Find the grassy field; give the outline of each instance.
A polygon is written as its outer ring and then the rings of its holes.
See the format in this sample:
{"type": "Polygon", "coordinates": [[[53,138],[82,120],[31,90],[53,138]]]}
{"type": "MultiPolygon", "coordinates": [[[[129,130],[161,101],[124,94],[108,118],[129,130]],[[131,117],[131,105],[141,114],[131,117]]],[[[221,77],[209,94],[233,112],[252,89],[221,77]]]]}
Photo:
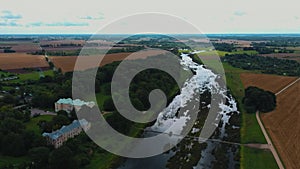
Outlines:
{"type": "MultiPolygon", "coordinates": [[[[16,157],[8,156],[4,156],[0,155],[0,168],[2,168],[4,166],[11,164],[15,166],[17,166],[23,163],[23,162],[27,162],[29,161],[29,157],[27,156],[16,157]]],[[[42,115],[44,116],[39,116],[31,119],[29,122],[25,123],[26,129],[26,130],[30,130],[35,132],[36,134],[41,135],[41,131],[38,125],[37,124],[40,120],[44,120],[49,121],[51,120],[53,116],[51,115],[42,115]]]]}
{"type": "Polygon", "coordinates": [[[30,130],[35,132],[37,134],[41,134],[41,131],[38,125],[37,125],[40,120],[51,121],[51,120],[53,117],[53,115],[40,115],[42,116],[35,117],[30,119],[30,121],[26,123],[26,130],[30,130]]]}
{"type": "MultiPolygon", "coordinates": [[[[233,67],[226,63],[223,63],[226,75],[227,85],[231,91],[232,94],[235,98],[237,100],[239,109],[242,114],[241,143],[266,143],[266,141],[256,119],[255,114],[250,114],[246,113],[242,105],[242,99],[244,96],[244,87],[240,78],[240,74],[248,71],[233,67]]],[[[267,169],[265,168],[272,169],[276,169],[277,167],[276,163],[272,155],[269,151],[260,150],[249,148],[242,146],[241,149],[241,168],[244,169],[267,169]]]]}
{"type": "Polygon", "coordinates": [[[239,106],[239,110],[243,113],[243,121],[241,134],[242,136],[242,143],[266,143],[266,141],[255,118],[255,114],[249,114],[245,113],[245,111],[242,105],[242,99],[244,96],[244,87],[240,78],[240,74],[243,73],[248,72],[248,71],[237,68],[235,68],[230,65],[226,63],[223,63],[224,68],[226,75],[227,86],[228,86],[232,94],[235,98],[237,101],[239,106]]]}
{"type": "Polygon", "coordinates": [[[3,71],[0,71],[0,77],[1,79],[2,77],[1,76],[5,76],[6,77],[11,75],[15,75],[12,73],[7,72],[3,71]]]}
{"type": "Polygon", "coordinates": [[[209,56],[218,54],[221,57],[225,56],[227,54],[245,54],[243,53],[247,54],[252,55],[258,54],[258,52],[254,50],[244,51],[243,50],[239,51],[228,52],[224,51],[215,50],[213,51],[209,51],[201,53],[198,54],[201,56],[209,56]]]}
{"type": "Polygon", "coordinates": [[[107,152],[108,153],[95,153],[92,159],[91,158],[90,164],[84,167],[86,169],[107,169],[111,168],[111,167],[110,163],[111,164],[118,158],[117,156],[107,152]]]}
{"type": "Polygon", "coordinates": [[[101,111],[102,109],[103,111],[103,105],[105,101],[106,100],[110,98],[110,96],[106,95],[105,95],[102,93],[97,93],[96,95],[97,103],[101,111]]]}
{"type": "Polygon", "coordinates": [[[24,162],[28,162],[29,160],[29,158],[25,156],[19,157],[4,156],[0,155],[0,168],[1,168],[7,165],[11,165],[9,164],[17,166],[23,163],[24,162]]]}
{"type": "Polygon", "coordinates": [[[262,150],[254,149],[246,147],[244,147],[243,150],[244,154],[246,154],[245,158],[242,159],[242,164],[246,164],[241,166],[243,167],[241,168],[248,169],[278,169],[277,163],[273,157],[272,153],[270,151],[266,151],[262,150]]]}
{"type": "Polygon", "coordinates": [[[54,76],[54,72],[51,70],[46,70],[48,71],[43,71],[43,73],[40,73],[36,71],[29,73],[24,74],[20,74],[18,75],[19,79],[13,80],[8,82],[12,82],[17,83],[23,82],[27,80],[38,80],[40,79],[40,75],[47,76],[54,76]]]}

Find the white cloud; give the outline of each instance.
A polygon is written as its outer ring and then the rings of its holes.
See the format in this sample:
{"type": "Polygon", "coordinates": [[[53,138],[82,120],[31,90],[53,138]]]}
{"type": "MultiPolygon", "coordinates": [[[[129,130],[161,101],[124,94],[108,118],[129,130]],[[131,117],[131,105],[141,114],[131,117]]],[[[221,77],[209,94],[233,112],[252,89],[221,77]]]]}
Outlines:
{"type": "Polygon", "coordinates": [[[55,22],[51,23],[39,22],[32,22],[34,23],[30,23],[26,26],[38,27],[42,26],[47,27],[70,27],[85,26],[89,26],[89,24],[85,22],[55,22]]]}
{"type": "Polygon", "coordinates": [[[22,26],[17,23],[13,21],[8,21],[10,22],[7,21],[5,22],[0,22],[0,26],[7,27],[11,27],[22,26]]]}
{"type": "Polygon", "coordinates": [[[103,20],[104,18],[104,16],[102,15],[92,16],[88,15],[86,16],[80,17],[80,19],[89,20],[103,20]]]}
{"type": "Polygon", "coordinates": [[[15,20],[20,19],[23,17],[19,14],[13,14],[11,11],[5,10],[1,12],[0,18],[9,20],[10,19],[14,19],[15,20]]]}
{"type": "Polygon", "coordinates": [[[246,15],[246,12],[240,11],[235,11],[234,14],[236,16],[242,16],[246,15]]]}
{"type": "MultiPolygon", "coordinates": [[[[228,33],[275,32],[300,32],[300,19],[298,19],[300,12],[298,9],[299,0],[274,1],[268,0],[208,0],[188,0],[184,1],[180,0],[151,0],[146,1],[134,0],[128,0],[124,1],[116,0],[111,0],[107,1],[101,0],[88,0],[84,1],[64,0],[41,1],[39,0],[14,1],[0,0],[0,11],[11,11],[12,16],[7,16],[11,21],[19,25],[27,25],[25,26],[16,26],[12,29],[0,28],[0,33],[22,32],[25,33],[45,33],[49,32],[54,33],[70,32],[71,33],[92,33],[96,31],[101,27],[112,22],[117,19],[137,13],[150,12],[159,12],[174,15],[183,18],[197,27],[205,33],[228,33]],[[64,27],[71,28],[73,29],[64,29],[64,27]]],[[[2,25],[9,25],[10,22],[6,21],[2,18],[0,18],[2,25]]]]}

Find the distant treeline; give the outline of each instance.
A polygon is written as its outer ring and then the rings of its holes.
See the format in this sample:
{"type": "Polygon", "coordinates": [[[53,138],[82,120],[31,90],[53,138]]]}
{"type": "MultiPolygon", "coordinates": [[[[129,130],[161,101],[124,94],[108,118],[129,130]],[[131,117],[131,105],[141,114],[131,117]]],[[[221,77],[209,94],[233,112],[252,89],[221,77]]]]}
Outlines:
{"type": "Polygon", "coordinates": [[[9,49],[4,49],[3,52],[6,53],[15,53],[17,51],[9,49]]]}
{"type": "Polygon", "coordinates": [[[279,40],[274,40],[266,42],[255,43],[255,44],[259,44],[261,46],[266,46],[281,47],[295,47],[300,46],[300,39],[283,39],[279,40]]]}
{"type": "Polygon", "coordinates": [[[27,38],[23,37],[25,38],[21,37],[16,37],[12,38],[0,38],[0,41],[30,41],[34,39],[30,38],[25,37],[27,38]]]}
{"type": "Polygon", "coordinates": [[[300,76],[300,63],[297,62],[293,60],[281,59],[270,57],[255,56],[255,55],[251,56],[247,54],[235,54],[233,55],[224,55],[226,56],[221,59],[225,62],[227,62],[233,66],[236,67],[248,70],[259,70],[263,72],[264,73],[274,74],[292,76],[300,76]]]}
{"type": "Polygon", "coordinates": [[[82,44],[70,43],[64,43],[66,44],[62,43],[64,44],[49,44],[39,45],[42,47],[50,47],[54,48],[59,47],[82,47],[83,45],[82,44]]]}
{"type": "MultiPolygon", "coordinates": [[[[85,49],[84,48],[83,53],[90,54],[105,54],[105,51],[106,53],[106,54],[119,53],[130,52],[128,53],[135,52],[145,49],[145,47],[143,46],[134,46],[132,47],[126,47],[119,49],[112,49],[108,51],[100,49],[85,49]]],[[[80,55],[81,51],[81,49],[74,50],[60,51],[48,51],[44,49],[43,50],[32,52],[28,54],[37,55],[44,55],[45,53],[50,56],[76,56],[80,55]]]]}
{"type": "Polygon", "coordinates": [[[278,42],[281,41],[300,42],[300,35],[298,34],[242,34],[238,35],[226,34],[222,34],[218,35],[207,35],[207,37],[211,38],[228,39],[244,40],[251,41],[274,41],[278,42]]]}
{"type": "Polygon", "coordinates": [[[253,47],[244,47],[243,50],[245,51],[254,50],[258,52],[260,54],[264,54],[279,53],[294,53],[294,50],[289,50],[285,48],[279,48],[275,47],[273,48],[267,47],[259,43],[255,43],[251,45],[253,45],[253,47]]]}
{"type": "Polygon", "coordinates": [[[215,49],[218,50],[222,51],[231,52],[234,50],[235,50],[234,44],[224,43],[212,43],[215,49]]]}

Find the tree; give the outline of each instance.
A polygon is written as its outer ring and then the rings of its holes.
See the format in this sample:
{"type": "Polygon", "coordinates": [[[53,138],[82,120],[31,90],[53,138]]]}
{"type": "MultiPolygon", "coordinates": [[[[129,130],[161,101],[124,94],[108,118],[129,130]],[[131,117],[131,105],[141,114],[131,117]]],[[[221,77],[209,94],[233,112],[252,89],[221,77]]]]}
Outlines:
{"type": "Polygon", "coordinates": [[[57,99],[56,93],[44,92],[39,92],[35,93],[32,99],[32,103],[33,105],[38,107],[45,108],[53,107],[54,104],[57,99]]]}
{"type": "Polygon", "coordinates": [[[3,134],[14,133],[21,133],[25,127],[21,121],[13,119],[14,118],[8,118],[4,119],[4,120],[0,122],[0,132],[5,133],[3,134]]]}
{"type": "Polygon", "coordinates": [[[108,98],[110,99],[105,100],[103,106],[104,110],[108,111],[112,111],[116,109],[113,102],[112,98],[108,98]]]}
{"type": "Polygon", "coordinates": [[[61,110],[57,112],[57,115],[62,115],[66,117],[68,117],[68,113],[66,111],[62,110],[61,110]]]}
{"type": "Polygon", "coordinates": [[[269,112],[275,109],[276,105],[276,97],[274,93],[267,91],[262,90],[264,89],[258,89],[260,88],[249,86],[245,91],[245,96],[243,99],[243,103],[245,108],[248,113],[254,113],[257,111],[264,112],[269,112]]]}
{"type": "Polygon", "coordinates": [[[29,150],[32,146],[35,141],[36,137],[38,137],[33,131],[29,131],[25,130],[22,134],[23,143],[24,143],[26,150],[29,150]]]}
{"type": "Polygon", "coordinates": [[[52,151],[52,152],[49,157],[49,161],[50,167],[52,169],[73,169],[78,168],[77,165],[76,161],[74,160],[72,151],[68,148],[68,147],[64,146],[59,148],[52,151]]]}
{"type": "Polygon", "coordinates": [[[69,118],[63,115],[58,115],[54,117],[53,117],[52,121],[53,125],[53,129],[55,130],[60,128],[64,125],[66,125],[70,123],[69,119],[67,119],[69,118]]]}
{"type": "Polygon", "coordinates": [[[46,167],[48,163],[48,159],[50,152],[49,148],[45,147],[36,147],[29,150],[29,155],[32,161],[34,162],[32,168],[35,169],[46,168],[46,167]]]}
{"type": "Polygon", "coordinates": [[[26,153],[26,149],[21,135],[20,134],[10,133],[4,137],[2,141],[1,148],[2,146],[2,152],[4,155],[19,156],[24,155],[26,153]]]}
{"type": "Polygon", "coordinates": [[[3,102],[7,104],[16,104],[17,101],[15,97],[9,94],[5,94],[7,95],[3,95],[5,96],[1,99],[2,101],[3,102]]]}

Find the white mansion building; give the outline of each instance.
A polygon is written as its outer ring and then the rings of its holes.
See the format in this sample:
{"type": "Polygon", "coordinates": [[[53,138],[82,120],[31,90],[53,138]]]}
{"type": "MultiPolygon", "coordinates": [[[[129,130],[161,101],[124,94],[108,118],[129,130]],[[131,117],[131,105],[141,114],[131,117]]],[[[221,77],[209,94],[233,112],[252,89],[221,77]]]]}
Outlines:
{"type": "Polygon", "coordinates": [[[70,98],[67,99],[59,99],[55,104],[55,112],[57,112],[61,110],[63,110],[67,112],[71,112],[74,108],[77,111],[79,111],[83,105],[85,105],[91,108],[96,105],[95,104],[94,102],[87,102],[77,99],[73,100],[70,98]]]}
{"type": "Polygon", "coordinates": [[[86,131],[90,129],[91,125],[89,122],[84,119],[80,119],[82,120],[75,120],[70,124],[66,126],[63,126],[62,128],[51,133],[46,133],[46,132],[42,134],[45,138],[46,137],[48,144],[50,144],[54,146],[56,148],[58,148],[63,145],[63,143],[67,141],[70,138],[74,138],[75,136],[80,134],[83,130],[86,131]]]}

